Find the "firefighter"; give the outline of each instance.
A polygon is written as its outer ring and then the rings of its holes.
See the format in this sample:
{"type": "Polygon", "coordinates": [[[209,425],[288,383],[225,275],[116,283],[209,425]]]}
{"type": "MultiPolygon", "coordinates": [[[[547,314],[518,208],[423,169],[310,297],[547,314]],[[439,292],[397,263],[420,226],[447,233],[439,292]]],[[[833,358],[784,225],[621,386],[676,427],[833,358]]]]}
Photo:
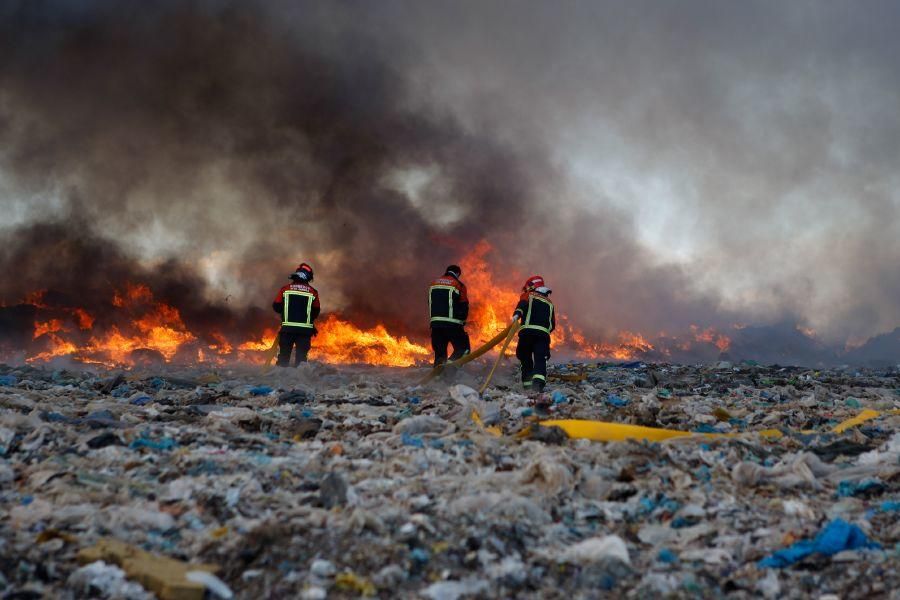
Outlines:
{"type": "Polygon", "coordinates": [[[461,269],[458,265],[449,265],[443,276],[432,281],[429,288],[429,303],[431,336],[435,367],[447,361],[447,353],[448,343],[453,345],[453,354],[449,357],[451,361],[462,357],[470,351],[470,340],[464,328],[469,308],[466,286],[460,281],[461,269]]]}
{"type": "Polygon", "coordinates": [[[302,263],[289,277],[291,282],[280,289],[273,302],[273,310],[281,315],[282,324],[279,336],[279,352],[277,360],[277,367],[288,367],[293,348],[296,344],[295,368],[300,362],[305,362],[311,346],[311,339],[316,333],[314,322],[321,311],[318,291],[310,285],[313,280],[313,269],[306,263],[302,263]]]}
{"type": "Polygon", "coordinates": [[[513,315],[513,321],[521,321],[516,356],[520,360],[522,381],[524,389],[542,392],[546,384],[546,363],[550,355],[550,334],[556,327],[555,308],[549,297],[552,292],[545,284],[544,279],[539,275],[528,278],[523,287],[523,292],[513,315]]]}

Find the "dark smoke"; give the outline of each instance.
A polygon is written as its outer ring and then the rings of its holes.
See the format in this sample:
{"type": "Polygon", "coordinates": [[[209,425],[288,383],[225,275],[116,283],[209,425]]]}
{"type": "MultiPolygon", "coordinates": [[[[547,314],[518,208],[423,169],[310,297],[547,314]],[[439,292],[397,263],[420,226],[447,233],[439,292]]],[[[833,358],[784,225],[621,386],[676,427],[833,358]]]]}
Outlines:
{"type": "MultiPolygon", "coordinates": [[[[459,64],[447,65],[442,89],[430,89],[426,73],[451,35],[438,36],[423,9],[391,4],[380,8],[333,3],[157,2],[127,9],[117,2],[6,2],[0,10],[0,201],[9,206],[10,226],[0,229],[0,267],[21,275],[0,280],[0,301],[13,305],[34,289],[52,288],[102,309],[119,280],[148,283],[160,299],[180,307],[187,325],[215,323],[242,333],[269,319],[270,296],[300,260],[313,262],[326,310],[335,309],[366,325],[380,320],[399,333],[424,333],[423,285],[484,238],[494,246],[490,262],[505,284],[520,285],[516,277],[540,272],[548,278],[563,311],[590,334],[607,337],[622,328],[647,332],[679,331],[694,323],[724,327],[742,319],[711,292],[702,292],[686,269],[662,264],[637,242],[632,217],[608,204],[570,202],[572,191],[545,131],[485,100],[483,109],[461,116],[442,95],[459,75],[459,64]],[[406,23],[410,31],[435,33],[434,45],[420,35],[393,35],[406,23]]],[[[534,21],[523,18],[523,30],[533,30],[534,21]]]]}
{"type": "Polygon", "coordinates": [[[204,345],[220,343],[211,334],[221,332],[235,344],[251,339],[272,322],[267,313],[258,308],[236,308],[224,302],[211,302],[205,297],[206,284],[193,270],[174,260],[149,268],[143,267],[132,257],[123,252],[114,242],[97,237],[90,232],[81,218],[73,217],[66,221],[31,225],[18,228],[7,236],[0,254],[0,268],[11,276],[5,288],[19,291],[21,301],[28,292],[41,292],[40,300],[0,307],[0,348],[8,353],[24,349],[29,356],[45,349],[46,340],[32,338],[35,322],[60,319],[82,344],[88,341],[88,331],[79,339],[73,309],[82,308],[94,318],[95,331],[110,331],[113,325],[127,335],[132,327],[131,317],[112,305],[114,296],[126,292],[126,285],[146,285],[152,290],[154,303],[159,302],[176,307],[187,329],[197,334],[204,345]]]}
{"type": "MultiPolygon", "coordinates": [[[[659,300],[676,304],[684,283],[675,273],[659,272],[646,277],[640,252],[628,241],[629,223],[615,214],[591,215],[554,207],[563,191],[557,173],[538,141],[521,138],[511,142],[494,139],[489,128],[470,132],[450,117],[417,102],[402,74],[402,53],[377,45],[358,29],[324,33],[313,20],[289,37],[264,14],[241,4],[163,3],[126,18],[112,5],[99,4],[89,11],[61,10],[63,5],[23,2],[4,16],[0,52],[0,83],[4,91],[2,143],[5,148],[4,170],[23,194],[61,194],[65,203],[77,194],[82,229],[94,230],[131,252],[130,237],[145,237],[152,225],[179,239],[170,255],[185,264],[205,250],[239,246],[243,252],[232,260],[247,303],[261,303],[299,259],[307,259],[319,265],[319,280],[328,301],[343,300],[343,310],[355,319],[382,320],[401,329],[422,327],[408,316],[422,312],[420,291],[428,279],[484,238],[496,246],[492,261],[500,274],[507,271],[588,274],[592,279],[573,291],[560,284],[558,294],[574,313],[602,315],[603,329],[659,325],[659,300]],[[418,206],[389,179],[412,169],[433,173],[423,193],[427,207],[418,206]],[[605,285],[624,269],[631,270],[644,296],[622,305],[605,285]],[[444,224],[439,218],[452,213],[459,218],[444,224]]],[[[48,272],[37,263],[25,279],[3,282],[3,298],[18,298],[48,272]]],[[[38,248],[19,236],[6,244],[22,243],[24,253],[38,248]]],[[[703,307],[684,321],[710,312],[703,307]]]]}

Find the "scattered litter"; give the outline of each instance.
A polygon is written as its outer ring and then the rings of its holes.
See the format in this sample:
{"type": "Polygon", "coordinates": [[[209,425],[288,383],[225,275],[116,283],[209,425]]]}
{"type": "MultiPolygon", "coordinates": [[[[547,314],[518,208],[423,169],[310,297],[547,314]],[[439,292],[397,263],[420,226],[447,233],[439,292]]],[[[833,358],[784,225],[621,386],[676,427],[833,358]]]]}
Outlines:
{"type": "Polygon", "coordinates": [[[871,541],[857,525],[850,524],[840,518],[830,522],[811,540],[801,540],[759,561],[760,567],[775,568],[781,568],[789,566],[813,554],[820,554],[831,556],[843,551],[864,548],[881,549],[880,545],[871,541]]]}
{"type": "Polygon", "coordinates": [[[630,565],[630,560],[627,548],[623,540],[615,535],[589,539],[578,543],[562,552],[561,557],[564,562],[572,562],[580,564],[587,564],[601,561],[605,559],[615,559],[630,565]]]}
{"type": "Polygon", "coordinates": [[[311,364],[261,375],[257,368],[198,369],[161,365],[124,370],[55,370],[33,366],[0,366],[0,515],[0,564],[13,565],[0,579],[0,592],[26,590],[30,597],[215,598],[417,597],[439,599],[605,595],[612,597],[723,597],[734,594],[758,597],[884,597],[900,585],[897,565],[900,461],[900,372],[897,368],[816,370],[731,362],[693,366],[597,363],[551,364],[545,394],[522,392],[515,361],[501,362],[483,397],[476,391],[495,358],[487,356],[456,371],[453,385],[439,379],[421,386],[422,370],[311,364]]]}

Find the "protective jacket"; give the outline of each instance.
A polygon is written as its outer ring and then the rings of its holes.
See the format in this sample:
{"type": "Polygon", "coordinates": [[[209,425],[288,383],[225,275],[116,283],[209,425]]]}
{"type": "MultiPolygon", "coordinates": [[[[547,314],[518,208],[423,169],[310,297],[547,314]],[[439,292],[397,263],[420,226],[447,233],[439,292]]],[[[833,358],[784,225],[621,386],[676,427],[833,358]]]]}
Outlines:
{"type": "Polygon", "coordinates": [[[555,308],[548,296],[534,291],[529,291],[522,294],[513,315],[518,315],[521,325],[520,333],[531,332],[542,332],[548,335],[555,329],[556,322],[555,315],[555,308]]]}
{"type": "Polygon", "coordinates": [[[429,288],[429,306],[431,326],[464,325],[468,316],[469,304],[466,287],[462,282],[451,273],[447,273],[443,276],[432,281],[429,288]]]}
{"type": "Polygon", "coordinates": [[[301,330],[309,330],[311,335],[314,330],[314,322],[320,313],[319,295],[316,289],[307,284],[295,281],[281,288],[273,301],[273,310],[282,316],[282,328],[301,330]]]}

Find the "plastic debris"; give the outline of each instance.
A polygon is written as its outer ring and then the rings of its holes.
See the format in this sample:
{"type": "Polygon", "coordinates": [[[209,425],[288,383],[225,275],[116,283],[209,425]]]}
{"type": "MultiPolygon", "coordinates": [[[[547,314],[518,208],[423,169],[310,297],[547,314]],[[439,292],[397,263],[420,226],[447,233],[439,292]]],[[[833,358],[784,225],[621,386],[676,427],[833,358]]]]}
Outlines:
{"type": "Polygon", "coordinates": [[[85,597],[97,597],[136,600],[152,600],[154,595],[146,591],[140,584],[128,581],[125,572],[117,566],[108,564],[103,561],[95,561],[76,570],[69,576],[67,583],[70,588],[85,597]]]}
{"type": "Polygon", "coordinates": [[[25,590],[34,597],[113,597],[119,584],[160,597],[120,556],[76,556],[108,537],[155,560],[175,561],[191,595],[310,598],[376,596],[437,598],[583,596],[587,594],[629,597],[820,596],[823,589],[843,597],[885,597],[900,586],[894,559],[900,534],[895,481],[900,477],[900,369],[816,370],[735,363],[728,367],[597,363],[551,364],[546,394],[522,393],[515,361],[501,362],[482,397],[475,391],[494,361],[494,353],[455,372],[453,386],[442,380],[418,387],[423,370],[307,364],[259,376],[259,368],[196,368],[159,365],[110,372],[98,367],[62,370],[0,366],[0,376],[15,377],[15,384],[0,386],[0,564],[17,565],[2,572],[0,591],[25,590]],[[797,568],[759,569],[758,562],[772,553],[815,538],[818,525],[839,519],[856,524],[874,546],[808,555],[797,568]],[[112,587],[81,592],[75,572],[101,560],[112,587]],[[215,578],[191,574],[202,564],[222,565],[215,578]],[[266,386],[272,391],[253,396],[252,389],[266,386]]]}
{"type": "Polygon", "coordinates": [[[562,551],[561,558],[564,562],[572,562],[583,564],[598,562],[608,559],[618,560],[626,564],[630,564],[630,560],[627,547],[622,539],[615,535],[588,539],[562,551]]]}
{"type": "Polygon", "coordinates": [[[611,405],[617,407],[624,407],[628,405],[629,401],[615,394],[609,394],[606,398],[606,402],[611,405]]]}
{"type": "Polygon", "coordinates": [[[830,522],[811,540],[801,540],[788,547],[778,551],[758,562],[761,567],[772,568],[781,568],[789,566],[813,554],[820,554],[831,556],[843,551],[864,548],[881,549],[880,545],[871,541],[857,525],[850,524],[840,518],[830,522]]]}
{"type": "Polygon", "coordinates": [[[218,568],[212,565],[193,565],[166,557],[153,554],[113,539],[101,539],[95,546],[78,551],[78,559],[83,563],[104,561],[118,565],[128,578],[136,581],[148,590],[154,593],[162,600],[202,600],[206,589],[206,584],[188,579],[187,574],[192,571],[214,572],[218,568]]]}
{"type": "Polygon", "coordinates": [[[353,592],[362,596],[374,596],[377,590],[376,586],[371,582],[351,572],[343,572],[336,576],[334,581],[335,587],[341,590],[353,592]]]}
{"type": "Polygon", "coordinates": [[[214,597],[220,598],[224,600],[231,600],[233,594],[229,587],[217,577],[213,574],[205,571],[188,571],[185,576],[187,580],[196,583],[202,584],[210,594],[214,597]]]}
{"type": "Polygon", "coordinates": [[[423,591],[423,596],[431,600],[458,600],[464,597],[474,597],[486,593],[489,589],[489,581],[478,579],[467,579],[460,581],[453,580],[437,582],[430,585],[423,591]]]}

